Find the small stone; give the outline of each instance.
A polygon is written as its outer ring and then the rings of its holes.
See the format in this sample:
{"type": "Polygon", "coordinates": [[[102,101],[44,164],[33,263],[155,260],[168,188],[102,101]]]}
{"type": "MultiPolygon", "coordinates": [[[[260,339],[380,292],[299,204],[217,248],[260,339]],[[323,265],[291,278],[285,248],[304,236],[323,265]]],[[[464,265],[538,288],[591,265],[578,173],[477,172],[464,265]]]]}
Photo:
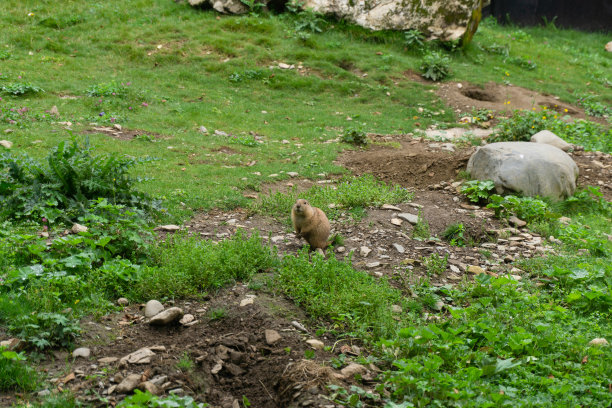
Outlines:
{"type": "Polygon", "coordinates": [[[592,340],[591,340],[588,344],[592,346],[605,346],[609,345],[609,342],[604,338],[596,338],[592,340]]]}
{"type": "Polygon", "coordinates": [[[240,305],[240,307],[244,307],[248,305],[250,305],[254,303],[255,296],[250,296],[252,297],[247,297],[241,300],[240,305]]]}
{"type": "Polygon", "coordinates": [[[278,332],[274,330],[267,329],[264,331],[265,339],[265,340],[268,345],[272,345],[282,339],[282,338],[278,332]]]}
{"type": "Polygon", "coordinates": [[[375,261],[373,262],[367,263],[366,266],[368,268],[373,268],[377,267],[381,265],[381,263],[377,261],[375,261]]]}
{"type": "Polygon", "coordinates": [[[171,224],[167,225],[162,225],[155,228],[153,229],[157,231],[161,231],[172,232],[177,231],[181,229],[180,226],[171,224]]]}
{"type": "Polygon", "coordinates": [[[148,348],[145,347],[140,349],[121,358],[119,362],[120,365],[131,364],[145,364],[150,363],[151,357],[156,354],[148,348]]]}
{"type": "Polygon", "coordinates": [[[183,395],[185,393],[183,388],[174,388],[176,389],[169,390],[168,393],[174,395],[183,395]]]}
{"type": "Polygon", "coordinates": [[[278,64],[278,67],[281,69],[290,69],[291,67],[291,65],[284,63],[282,63],[282,62],[278,64]]]}
{"type": "Polygon", "coordinates": [[[182,309],[177,307],[172,307],[165,310],[153,316],[149,322],[150,325],[154,325],[158,326],[167,325],[172,323],[182,318],[184,314],[182,309]]]}
{"type": "Polygon", "coordinates": [[[393,243],[392,245],[398,253],[403,254],[405,252],[405,248],[401,245],[396,243],[393,243]]]}
{"type": "Polygon", "coordinates": [[[558,220],[561,224],[568,225],[572,222],[571,218],[563,216],[564,217],[560,217],[558,220]]]}
{"type": "Polygon", "coordinates": [[[150,382],[159,387],[160,387],[167,381],[168,377],[165,375],[161,375],[151,379],[149,382],[150,382]]]}
{"type": "Polygon", "coordinates": [[[392,218],[391,220],[391,224],[398,226],[401,226],[403,222],[401,219],[397,218],[392,218]]]}
{"type": "Polygon", "coordinates": [[[296,172],[287,172],[286,174],[293,178],[294,177],[296,177],[300,174],[296,172]]]}
{"type": "Polygon", "coordinates": [[[71,231],[72,233],[77,234],[81,232],[85,232],[89,229],[87,227],[77,223],[76,223],[72,225],[71,231]]]}
{"type": "Polygon", "coordinates": [[[38,397],[46,397],[50,395],[51,393],[49,389],[46,389],[39,391],[37,394],[38,397]]]}
{"type": "Polygon", "coordinates": [[[343,253],[347,250],[346,249],[344,246],[340,246],[335,249],[337,253],[343,253]]]}
{"type": "Polygon", "coordinates": [[[206,127],[202,126],[201,125],[198,129],[199,132],[205,134],[209,133],[208,132],[208,129],[206,127]]]}
{"type": "Polygon", "coordinates": [[[324,343],[316,339],[310,339],[305,342],[308,344],[314,349],[318,350],[322,350],[324,347],[325,346],[324,343]]]}
{"type": "Polygon", "coordinates": [[[228,133],[225,132],[220,130],[215,130],[214,133],[214,135],[218,136],[222,136],[225,137],[229,136],[228,133]]]}
{"type": "Polygon", "coordinates": [[[398,216],[397,217],[406,221],[410,223],[411,224],[416,225],[419,221],[419,217],[420,216],[409,213],[401,213],[396,215],[398,216]]]}
{"type": "Polygon", "coordinates": [[[82,347],[75,349],[72,353],[73,358],[79,358],[77,357],[85,358],[89,358],[91,354],[91,350],[89,348],[85,347],[82,347]]]}
{"type": "Polygon", "coordinates": [[[119,124],[115,124],[114,123],[113,128],[116,130],[120,131],[122,130],[122,126],[119,124]]]}
{"type": "Polygon", "coordinates": [[[391,309],[393,313],[402,313],[402,311],[403,311],[401,306],[397,305],[392,305],[391,309]]]}
{"type": "Polygon", "coordinates": [[[146,303],[144,313],[145,317],[149,318],[154,316],[164,310],[164,306],[157,300],[151,300],[146,303]]]}
{"type": "Polygon", "coordinates": [[[355,377],[358,374],[363,376],[368,371],[366,367],[362,365],[356,363],[352,363],[345,367],[341,370],[341,372],[342,376],[347,379],[351,379],[355,377]]]}
{"type": "Polygon", "coordinates": [[[299,330],[303,332],[307,333],[308,331],[302,324],[297,321],[292,321],[291,324],[293,326],[299,330]]]}
{"type": "Polygon", "coordinates": [[[482,274],[485,273],[485,270],[479,266],[471,265],[467,268],[467,272],[478,275],[478,274],[482,274]]]}
{"type": "Polygon", "coordinates": [[[360,249],[360,254],[362,257],[366,257],[370,254],[372,250],[369,248],[365,246],[361,246],[360,249]]]}
{"type": "Polygon", "coordinates": [[[460,207],[464,209],[471,210],[476,210],[480,209],[480,207],[475,205],[471,205],[462,203],[461,205],[460,203],[460,207]]]}
{"type": "Polygon", "coordinates": [[[150,381],[146,381],[139,384],[138,388],[144,392],[148,392],[154,395],[159,395],[163,392],[162,391],[158,386],[150,381]]]}
{"type": "Polygon", "coordinates": [[[137,374],[130,374],[120,383],[117,386],[115,390],[117,393],[124,394],[128,393],[132,391],[137,388],[141,381],[141,375],[137,374]]]}
{"type": "Polygon", "coordinates": [[[393,205],[387,204],[383,204],[381,208],[381,209],[386,210],[401,211],[401,208],[398,207],[393,205]]]}
{"type": "Polygon", "coordinates": [[[47,112],[50,114],[55,116],[59,116],[60,115],[57,106],[53,105],[51,109],[47,112]]]}
{"type": "Polygon", "coordinates": [[[0,140],[0,146],[2,146],[7,149],[10,149],[13,145],[13,143],[9,141],[5,140],[0,140]]]}
{"type": "Polygon", "coordinates": [[[98,363],[103,364],[111,364],[119,360],[118,359],[117,357],[106,357],[98,359],[98,363]]]}
{"type": "Polygon", "coordinates": [[[129,300],[126,298],[122,297],[118,299],[117,300],[117,304],[121,306],[128,306],[129,304],[129,300]]]}
{"type": "Polygon", "coordinates": [[[526,222],[520,219],[515,216],[512,216],[508,218],[509,223],[513,225],[518,228],[520,228],[526,226],[527,224],[526,222]]]}
{"type": "Polygon", "coordinates": [[[511,275],[510,275],[514,280],[519,281],[523,278],[519,275],[515,275],[513,274],[511,275]]]}
{"type": "Polygon", "coordinates": [[[454,265],[450,264],[452,265],[449,265],[450,270],[455,273],[460,273],[460,270],[458,266],[454,265]]]}
{"type": "Polygon", "coordinates": [[[195,317],[191,314],[185,314],[179,321],[179,323],[183,325],[187,325],[195,320],[195,317]]]}

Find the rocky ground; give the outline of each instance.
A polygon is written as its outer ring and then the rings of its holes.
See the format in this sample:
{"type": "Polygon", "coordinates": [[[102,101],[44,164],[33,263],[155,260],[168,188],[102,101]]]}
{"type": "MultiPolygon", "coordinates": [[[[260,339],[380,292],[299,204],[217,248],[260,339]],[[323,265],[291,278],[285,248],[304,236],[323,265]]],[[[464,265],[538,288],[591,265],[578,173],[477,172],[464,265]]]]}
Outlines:
{"type": "MultiPolygon", "coordinates": [[[[173,393],[189,395],[208,402],[214,407],[233,408],[242,406],[245,395],[253,407],[336,407],[328,398],[325,385],[334,383],[348,387],[357,373],[362,374],[366,390],[379,368],[352,364],[340,371],[330,367],[330,358],[340,353],[354,357],[364,352],[362,345],[316,335],[316,325],[298,308],[284,298],[261,292],[240,283],[200,301],[156,305],[170,314],[167,321],[154,325],[149,317],[155,304],[131,305],[122,300],[122,312],[83,321],[84,334],[75,353],[56,351],[40,364],[51,380],[51,387],[42,391],[41,395],[68,388],[94,406],[113,406],[138,387],[161,395],[173,393]]],[[[457,283],[481,273],[496,274],[507,273],[520,280],[522,271],[514,265],[517,259],[541,256],[555,251],[553,238],[540,236],[528,230],[520,219],[508,224],[493,217],[492,211],[469,203],[458,191],[461,173],[475,147],[461,142],[440,142],[403,135],[371,135],[375,143],[368,148],[348,151],[337,161],[357,175],[369,173],[385,181],[398,184],[414,192],[412,202],[367,209],[366,216],[355,223],[347,214],[332,222],[333,232],[341,235],[345,242],[326,255],[344,258],[350,253],[353,266],[400,285],[428,274],[423,259],[435,253],[449,260],[445,272],[430,276],[432,284],[438,286],[457,283]],[[439,237],[449,225],[460,223],[465,226],[465,247],[454,246],[441,239],[418,240],[412,236],[419,215],[428,224],[431,237],[439,237]]],[[[282,254],[297,252],[304,243],[298,240],[288,224],[260,215],[250,215],[244,208],[228,212],[213,211],[197,215],[180,227],[159,228],[161,238],[177,229],[212,240],[223,240],[239,230],[256,231],[282,254]]],[[[597,185],[608,200],[612,200],[612,156],[599,153],[578,151],[570,154],[580,167],[579,185],[597,185]]],[[[276,191],[285,191],[295,186],[301,191],[316,183],[296,176],[291,180],[268,186],[252,198],[276,191]]]]}

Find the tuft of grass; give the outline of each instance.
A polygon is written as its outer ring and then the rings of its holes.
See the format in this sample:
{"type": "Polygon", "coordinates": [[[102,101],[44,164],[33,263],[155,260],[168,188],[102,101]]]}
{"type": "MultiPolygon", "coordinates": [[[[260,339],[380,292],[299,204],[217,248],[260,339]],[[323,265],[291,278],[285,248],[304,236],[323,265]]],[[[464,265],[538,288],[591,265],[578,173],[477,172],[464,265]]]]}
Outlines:
{"type": "Polygon", "coordinates": [[[209,289],[216,289],[237,281],[247,282],[255,273],[267,271],[277,265],[278,261],[275,250],[264,245],[260,237],[256,233],[248,237],[240,229],[232,238],[216,243],[210,240],[201,240],[195,237],[187,237],[183,235],[168,237],[166,241],[153,248],[151,253],[152,265],[143,270],[141,280],[137,283],[136,294],[142,298],[173,297],[185,298],[196,297],[209,289]]]}
{"type": "Polygon", "coordinates": [[[396,304],[401,305],[406,302],[401,293],[393,288],[385,281],[379,281],[366,273],[353,268],[349,260],[344,261],[333,258],[327,260],[317,254],[310,258],[307,250],[302,250],[296,255],[285,256],[272,282],[272,286],[286,295],[303,308],[314,318],[332,319],[340,333],[347,332],[357,333],[368,338],[393,333],[398,323],[393,319],[391,305],[396,304]]]}
{"type": "Polygon", "coordinates": [[[383,182],[377,180],[371,175],[367,174],[356,178],[348,177],[343,178],[336,186],[321,186],[317,185],[304,192],[299,194],[294,190],[289,193],[277,193],[263,198],[261,202],[252,207],[253,211],[273,216],[283,220],[288,220],[293,205],[298,198],[305,198],[314,206],[322,209],[331,220],[339,217],[342,212],[349,211],[354,215],[359,214],[361,209],[372,206],[379,206],[385,203],[394,204],[410,201],[414,195],[405,189],[398,186],[390,186],[383,182]]]}
{"type": "Polygon", "coordinates": [[[19,353],[12,351],[7,351],[0,347],[0,390],[5,392],[10,391],[27,392],[35,390],[38,385],[38,375],[37,371],[26,363],[26,358],[23,352],[19,353]]]}

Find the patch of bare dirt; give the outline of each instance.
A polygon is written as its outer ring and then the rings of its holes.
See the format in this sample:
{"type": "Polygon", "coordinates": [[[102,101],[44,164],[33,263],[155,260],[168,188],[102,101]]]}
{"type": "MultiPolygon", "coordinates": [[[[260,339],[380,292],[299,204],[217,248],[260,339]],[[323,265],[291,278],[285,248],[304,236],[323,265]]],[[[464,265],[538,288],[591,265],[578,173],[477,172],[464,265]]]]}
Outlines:
{"type": "Polygon", "coordinates": [[[325,386],[331,383],[342,384],[349,382],[327,364],[332,354],[323,350],[314,350],[305,341],[316,338],[328,346],[334,346],[334,339],[314,336],[315,328],[308,328],[308,321],[299,308],[284,299],[252,291],[240,283],[234,287],[213,295],[206,301],[177,303],[186,313],[194,315],[197,323],[188,327],[178,324],[160,327],[151,327],[143,316],[142,305],[128,306],[120,313],[104,316],[101,321],[84,321],[85,334],[79,345],[91,348],[91,358],[74,360],[67,352],[59,352],[41,364],[58,389],[69,389],[94,406],[110,406],[122,400],[126,394],[117,392],[115,386],[130,374],[140,375],[140,381],[150,381],[157,385],[163,394],[174,393],[189,395],[200,401],[206,401],[213,407],[230,408],[242,405],[244,395],[253,407],[274,408],[305,406],[321,407],[329,405],[325,386]],[[153,352],[148,362],[133,364],[102,360],[111,357],[121,358],[142,348],[147,348],[153,352]],[[274,330],[280,337],[276,342],[269,342],[264,330],[274,330]],[[292,325],[291,321],[299,321],[309,332],[304,332],[292,325]],[[310,349],[315,356],[305,361],[305,355],[310,349]],[[250,304],[241,306],[242,301],[249,298],[254,301],[250,304]],[[219,318],[211,319],[211,311],[216,311],[219,318]],[[191,361],[191,367],[184,365],[185,361],[191,361]],[[106,398],[109,402],[101,402],[100,397],[106,398]],[[97,336],[102,331],[103,338],[97,336]]]}
{"type": "MultiPolygon", "coordinates": [[[[510,114],[514,110],[520,109],[529,110],[535,108],[539,110],[544,108],[548,110],[555,111],[562,115],[568,115],[574,118],[588,119],[583,109],[563,102],[551,95],[545,95],[522,87],[506,85],[490,82],[482,86],[467,83],[447,82],[438,86],[437,93],[446,103],[461,113],[468,114],[474,109],[481,109],[492,110],[496,112],[510,114]]],[[[592,121],[601,121],[596,118],[588,117],[592,121]]]]}
{"type": "Polygon", "coordinates": [[[416,189],[423,188],[443,182],[453,182],[460,171],[465,169],[470,156],[475,151],[473,147],[452,151],[444,150],[439,148],[440,144],[420,139],[413,139],[408,136],[400,135],[384,140],[399,143],[399,148],[386,145],[375,144],[366,149],[347,151],[338,159],[338,164],[347,167],[356,175],[371,174],[382,180],[395,183],[409,188],[416,189]]]}
{"type": "Polygon", "coordinates": [[[170,139],[171,137],[166,135],[162,135],[158,133],[136,129],[126,129],[118,125],[113,126],[98,126],[83,130],[82,134],[103,134],[116,139],[129,141],[140,137],[154,139],[170,139]]]}

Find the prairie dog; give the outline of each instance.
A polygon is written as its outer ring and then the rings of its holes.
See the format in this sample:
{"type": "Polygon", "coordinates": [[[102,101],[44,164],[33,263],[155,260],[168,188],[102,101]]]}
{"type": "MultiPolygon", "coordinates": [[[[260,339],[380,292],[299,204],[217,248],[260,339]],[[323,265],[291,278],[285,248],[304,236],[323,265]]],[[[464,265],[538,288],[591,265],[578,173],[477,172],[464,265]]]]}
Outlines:
{"type": "Polygon", "coordinates": [[[293,225],[298,237],[303,237],[308,243],[313,250],[317,248],[325,249],[329,244],[328,240],[330,232],[330,223],[324,212],[320,209],[312,206],[305,199],[298,199],[292,208],[291,217],[293,225]]]}

